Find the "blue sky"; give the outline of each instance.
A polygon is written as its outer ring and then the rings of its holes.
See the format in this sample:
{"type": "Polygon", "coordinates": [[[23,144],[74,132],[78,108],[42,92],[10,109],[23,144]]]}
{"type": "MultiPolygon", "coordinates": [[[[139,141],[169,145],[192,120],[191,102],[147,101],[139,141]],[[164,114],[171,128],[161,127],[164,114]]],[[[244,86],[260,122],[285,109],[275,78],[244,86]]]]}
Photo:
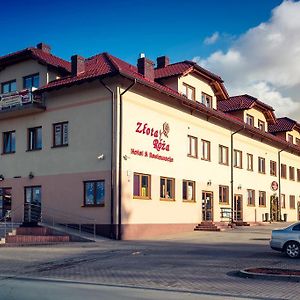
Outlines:
{"type": "Polygon", "coordinates": [[[53,53],[66,59],[75,54],[87,57],[106,51],[135,65],[139,53],[144,52],[148,58],[155,60],[157,56],[168,55],[172,62],[188,59],[192,59],[223,78],[230,95],[243,94],[247,93],[274,107],[278,116],[289,116],[300,120],[300,68],[298,63],[300,59],[300,0],[187,0],[145,1],[141,0],[105,1],[54,0],[50,1],[36,0],[8,1],[2,0],[0,24],[2,29],[1,33],[0,56],[34,45],[42,41],[51,45],[53,53]]]}
{"type": "Polygon", "coordinates": [[[252,27],[269,18],[272,9],[283,1],[279,0],[248,0],[180,1],[176,0],[158,1],[129,0],[125,1],[80,1],[76,0],[72,1],[65,0],[39,1],[31,0],[23,1],[18,0],[14,1],[1,1],[1,11],[0,26],[8,30],[2,30],[1,38],[0,55],[27,47],[43,41],[51,45],[54,53],[67,59],[76,52],[86,57],[105,51],[109,52],[134,64],[139,52],[145,52],[147,56],[153,59],[159,55],[169,54],[172,61],[192,58],[199,55],[206,56],[218,47],[225,48],[232,37],[240,34],[252,27]],[[229,39],[217,45],[203,45],[204,38],[217,31],[228,34],[229,39]]]}

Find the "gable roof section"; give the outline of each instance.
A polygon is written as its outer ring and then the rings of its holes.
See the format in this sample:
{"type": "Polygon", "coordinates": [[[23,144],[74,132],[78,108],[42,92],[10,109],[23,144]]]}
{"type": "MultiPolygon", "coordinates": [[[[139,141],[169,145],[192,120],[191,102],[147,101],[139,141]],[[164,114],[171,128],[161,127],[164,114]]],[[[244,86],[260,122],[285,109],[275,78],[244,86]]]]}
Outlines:
{"type": "Polygon", "coordinates": [[[293,120],[287,117],[281,117],[283,118],[279,118],[276,120],[276,124],[270,125],[268,127],[268,131],[272,133],[285,132],[291,131],[297,128],[300,133],[300,124],[293,120]]]}
{"type": "Polygon", "coordinates": [[[159,82],[164,79],[176,76],[184,76],[191,73],[194,73],[203,77],[210,82],[213,89],[216,94],[218,100],[228,99],[229,95],[224,85],[221,77],[207,70],[200,66],[195,62],[187,60],[184,61],[167,65],[166,67],[160,68],[155,68],[155,80],[159,82]]]}
{"type": "Polygon", "coordinates": [[[0,69],[8,66],[28,59],[32,59],[36,60],[42,64],[48,65],[57,69],[66,74],[70,73],[71,69],[71,64],[67,61],[60,58],[35,47],[31,47],[3,56],[0,57],[0,69]]]}
{"type": "Polygon", "coordinates": [[[218,109],[226,113],[242,110],[248,110],[246,109],[256,108],[264,113],[265,116],[268,122],[275,124],[276,122],[276,118],[274,113],[274,109],[270,106],[262,102],[256,98],[252,96],[246,94],[230,97],[228,100],[218,101],[218,109]]]}

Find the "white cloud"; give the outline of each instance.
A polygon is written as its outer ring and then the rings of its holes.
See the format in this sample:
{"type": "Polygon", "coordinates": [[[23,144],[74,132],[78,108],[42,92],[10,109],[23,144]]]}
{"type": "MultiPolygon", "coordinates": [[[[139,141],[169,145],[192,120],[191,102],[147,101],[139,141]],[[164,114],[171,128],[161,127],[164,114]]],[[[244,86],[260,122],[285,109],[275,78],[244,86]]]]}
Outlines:
{"type": "Polygon", "coordinates": [[[300,121],[300,96],[298,100],[294,98],[295,94],[300,95],[300,42],[299,34],[300,30],[300,2],[296,2],[291,0],[286,0],[272,11],[272,15],[270,19],[249,30],[236,39],[232,41],[231,45],[227,51],[216,51],[206,58],[196,57],[193,59],[203,66],[221,75],[231,95],[239,93],[249,93],[274,107],[278,115],[289,115],[296,118],[300,121]],[[289,94],[289,90],[293,90],[293,93],[289,94]],[[295,93],[295,89],[299,91],[299,93],[295,93]]]}
{"type": "Polygon", "coordinates": [[[216,43],[220,36],[218,32],[214,32],[211,36],[205,38],[204,40],[204,44],[208,45],[212,45],[212,44],[216,43]]]}

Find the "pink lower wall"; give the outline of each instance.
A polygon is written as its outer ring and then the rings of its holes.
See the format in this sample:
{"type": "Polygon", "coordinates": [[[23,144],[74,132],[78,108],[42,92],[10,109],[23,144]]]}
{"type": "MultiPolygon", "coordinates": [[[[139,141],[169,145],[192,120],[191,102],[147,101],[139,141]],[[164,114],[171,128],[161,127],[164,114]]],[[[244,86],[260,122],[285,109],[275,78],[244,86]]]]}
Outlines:
{"type": "Polygon", "coordinates": [[[55,222],[61,222],[89,224],[89,223],[106,224],[110,223],[110,171],[92,172],[72,174],[66,174],[43,176],[36,176],[32,179],[26,178],[19,178],[5,179],[0,182],[0,188],[12,188],[12,212],[13,220],[17,222],[22,222],[24,213],[24,187],[29,186],[41,186],[42,200],[42,215],[44,218],[51,219],[54,217],[55,222]],[[93,180],[99,180],[105,180],[105,203],[104,207],[83,207],[84,193],[84,181],[93,180]]]}

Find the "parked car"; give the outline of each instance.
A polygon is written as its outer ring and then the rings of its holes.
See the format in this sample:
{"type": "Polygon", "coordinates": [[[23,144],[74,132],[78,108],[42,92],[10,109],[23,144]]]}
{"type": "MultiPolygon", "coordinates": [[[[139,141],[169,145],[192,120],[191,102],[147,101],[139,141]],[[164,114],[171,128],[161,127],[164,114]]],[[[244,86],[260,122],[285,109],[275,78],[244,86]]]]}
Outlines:
{"type": "Polygon", "coordinates": [[[285,252],[284,253],[291,258],[296,258],[300,256],[300,222],[291,225],[285,228],[281,229],[272,230],[272,234],[270,242],[270,246],[273,250],[285,252]]]}

